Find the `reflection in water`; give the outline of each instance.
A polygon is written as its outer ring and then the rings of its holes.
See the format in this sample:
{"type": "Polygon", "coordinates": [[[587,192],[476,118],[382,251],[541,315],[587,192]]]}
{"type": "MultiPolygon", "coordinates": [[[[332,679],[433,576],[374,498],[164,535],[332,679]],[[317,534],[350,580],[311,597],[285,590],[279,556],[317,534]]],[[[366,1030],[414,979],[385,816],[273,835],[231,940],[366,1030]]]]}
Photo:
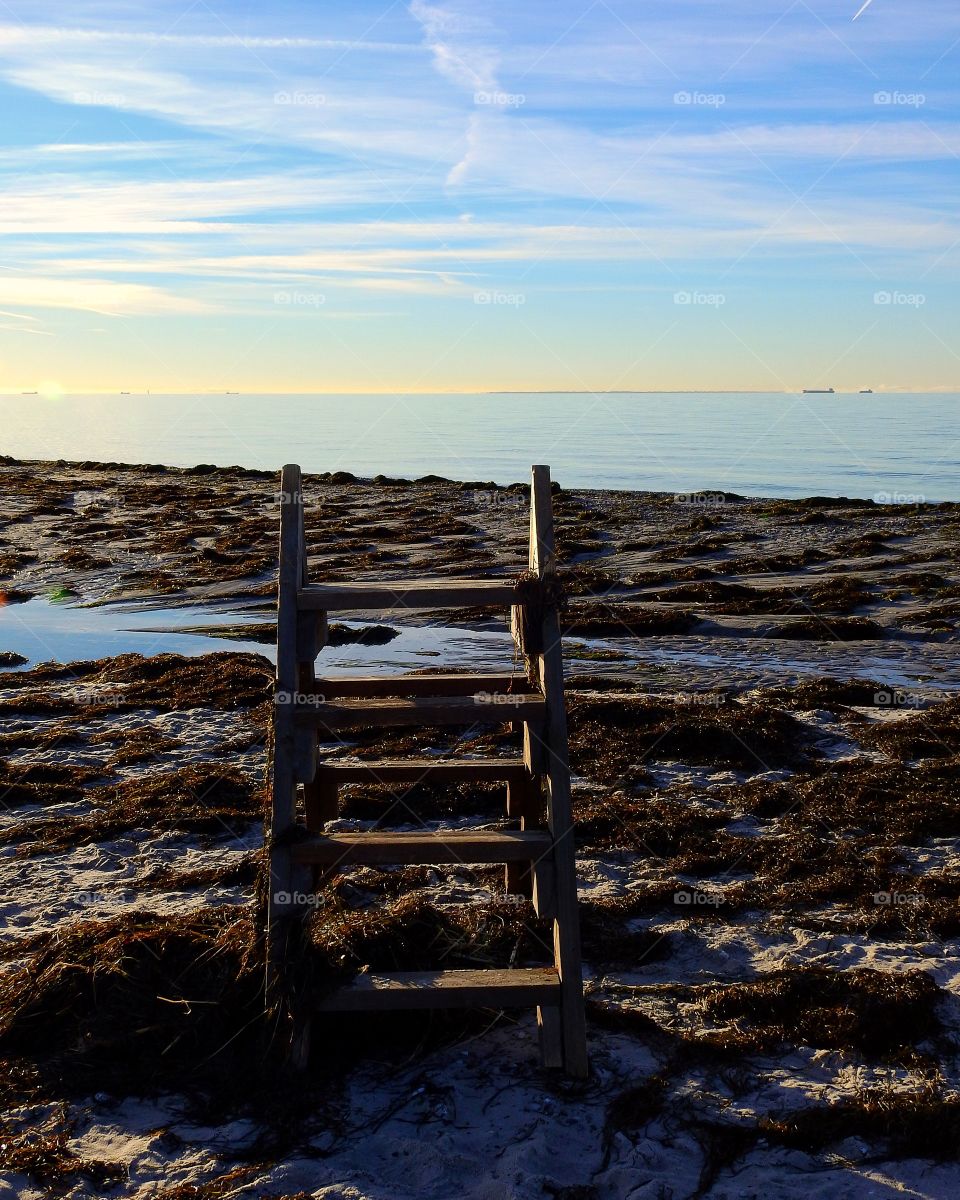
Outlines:
{"type": "MultiPolygon", "coordinates": [[[[869,679],[899,687],[960,690],[960,669],[951,645],[907,641],[815,644],[773,639],[670,636],[611,640],[566,638],[567,673],[593,676],[620,675],[653,692],[709,688],[743,688],[789,684],[814,676],[869,679]]],[[[240,606],[228,608],[109,605],[79,607],[39,598],[0,608],[0,651],[13,651],[28,658],[27,667],[48,660],[65,662],[131,653],[150,655],[170,652],[191,655],[227,650],[257,653],[273,659],[274,647],[261,641],[215,637],[215,630],[262,624],[266,614],[240,606]]],[[[473,630],[447,626],[394,625],[398,635],[386,644],[351,644],[324,648],[318,660],[318,675],[393,674],[431,668],[502,673],[518,668],[507,629],[473,630]]],[[[383,622],[348,622],[355,629],[383,622]]]]}

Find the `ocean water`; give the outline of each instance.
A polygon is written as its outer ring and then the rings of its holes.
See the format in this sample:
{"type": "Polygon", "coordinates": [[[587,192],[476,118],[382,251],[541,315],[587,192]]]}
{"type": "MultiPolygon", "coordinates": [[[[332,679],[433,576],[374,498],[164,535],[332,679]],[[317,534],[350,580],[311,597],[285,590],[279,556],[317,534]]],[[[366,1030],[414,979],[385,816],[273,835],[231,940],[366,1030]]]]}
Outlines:
{"type": "Polygon", "coordinates": [[[0,396],[0,454],[29,458],[161,463],[181,467],[204,462],[275,470],[285,462],[297,462],[308,472],[346,470],[362,476],[382,474],[412,477],[428,474],[505,483],[526,479],[531,463],[549,463],[555,479],[565,486],[679,492],[710,488],[767,496],[847,495],[895,502],[960,500],[960,394],[608,393],[499,393],[432,395],[198,395],[0,396]]]}

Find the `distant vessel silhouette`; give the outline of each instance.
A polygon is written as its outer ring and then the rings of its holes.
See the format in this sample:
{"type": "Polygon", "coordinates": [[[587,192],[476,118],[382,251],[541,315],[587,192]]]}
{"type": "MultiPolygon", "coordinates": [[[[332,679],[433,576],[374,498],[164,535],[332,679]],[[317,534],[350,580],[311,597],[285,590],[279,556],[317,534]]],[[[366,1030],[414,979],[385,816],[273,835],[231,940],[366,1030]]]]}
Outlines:
{"type": "Polygon", "coordinates": [[[807,388],[803,389],[803,394],[834,394],[836,389],[832,388],[818,389],[811,389],[807,388]]]}
{"type": "Polygon", "coordinates": [[[865,388],[859,390],[859,394],[873,394],[873,388],[865,388]]]}

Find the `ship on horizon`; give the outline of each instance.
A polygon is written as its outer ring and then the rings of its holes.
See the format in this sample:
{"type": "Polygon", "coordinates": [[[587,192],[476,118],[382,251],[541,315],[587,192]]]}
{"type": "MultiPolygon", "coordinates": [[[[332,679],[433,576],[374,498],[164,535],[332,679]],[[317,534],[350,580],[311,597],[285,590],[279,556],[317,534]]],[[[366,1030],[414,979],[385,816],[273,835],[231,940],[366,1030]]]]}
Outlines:
{"type": "Polygon", "coordinates": [[[835,389],[831,387],[829,388],[803,388],[803,394],[835,394],[835,389]]]}

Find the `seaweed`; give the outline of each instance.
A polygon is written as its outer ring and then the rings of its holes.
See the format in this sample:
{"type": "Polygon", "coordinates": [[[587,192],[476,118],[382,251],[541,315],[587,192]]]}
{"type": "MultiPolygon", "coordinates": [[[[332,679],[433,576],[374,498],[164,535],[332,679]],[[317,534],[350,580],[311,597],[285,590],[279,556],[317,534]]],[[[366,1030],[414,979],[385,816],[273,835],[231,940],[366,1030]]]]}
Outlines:
{"type": "Polygon", "coordinates": [[[871,619],[860,617],[834,617],[820,616],[794,620],[770,626],[764,630],[764,635],[772,638],[820,641],[828,641],[832,640],[849,641],[884,638],[885,634],[883,626],[871,619]]]}
{"type": "Polygon", "coordinates": [[[703,998],[704,1015],[727,1022],[729,1032],[745,1049],[776,1049],[782,1042],[828,1049],[854,1049],[873,1059],[913,1062],[917,1060],[916,1046],[942,1035],[944,1028],[937,1010],[943,993],[931,976],[922,971],[883,971],[865,967],[841,972],[813,965],[773,971],[752,982],[722,986],[703,998]]]}
{"type": "Polygon", "coordinates": [[[853,1137],[864,1139],[871,1147],[871,1157],[920,1158],[938,1161],[960,1159],[960,1097],[945,1094],[941,1085],[929,1080],[917,1087],[863,1089],[853,1097],[801,1108],[784,1115],[761,1118],[757,1129],[769,1142],[814,1153],[853,1137]]]}
{"type": "Polygon", "coordinates": [[[578,605],[567,610],[562,616],[561,623],[563,633],[583,637],[640,637],[687,633],[699,620],[694,614],[672,609],[656,609],[638,605],[622,604],[578,605]]]}
{"type": "Polygon", "coordinates": [[[238,831],[264,815],[266,802],[261,791],[247,777],[232,767],[217,768],[211,764],[196,764],[144,776],[137,776],[117,784],[90,789],[86,794],[92,810],[87,814],[6,827],[0,835],[0,843],[28,839],[20,848],[20,854],[33,854],[109,840],[124,832],[146,826],[152,830],[194,832],[215,835],[238,831]]]}
{"type": "Polygon", "coordinates": [[[78,1087],[149,1089],[173,1080],[179,1087],[205,1071],[233,1073],[237,1055],[245,1049],[253,1055],[262,1030],[254,1019],[262,1012],[262,969],[253,917],[229,908],[217,908],[182,917],[136,912],[102,921],[82,921],[61,929],[22,964],[0,976],[0,1053],[56,1061],[78,1087]]]}
{"type": "Polygon", "coordinates": [[[595,777],[604,780],[619,775],[632,764],[641,764],[653,759],[679,759],[688,763],[732,767],[755,771],[802,764],[808,757],[808,734],[793,715],[754,703],[713,703],[712,696],[671,703],[664,698],[628,697],[605,700],[575,700],[571,707],[571,757],[579,773],[595,771],[595,777]]]}

